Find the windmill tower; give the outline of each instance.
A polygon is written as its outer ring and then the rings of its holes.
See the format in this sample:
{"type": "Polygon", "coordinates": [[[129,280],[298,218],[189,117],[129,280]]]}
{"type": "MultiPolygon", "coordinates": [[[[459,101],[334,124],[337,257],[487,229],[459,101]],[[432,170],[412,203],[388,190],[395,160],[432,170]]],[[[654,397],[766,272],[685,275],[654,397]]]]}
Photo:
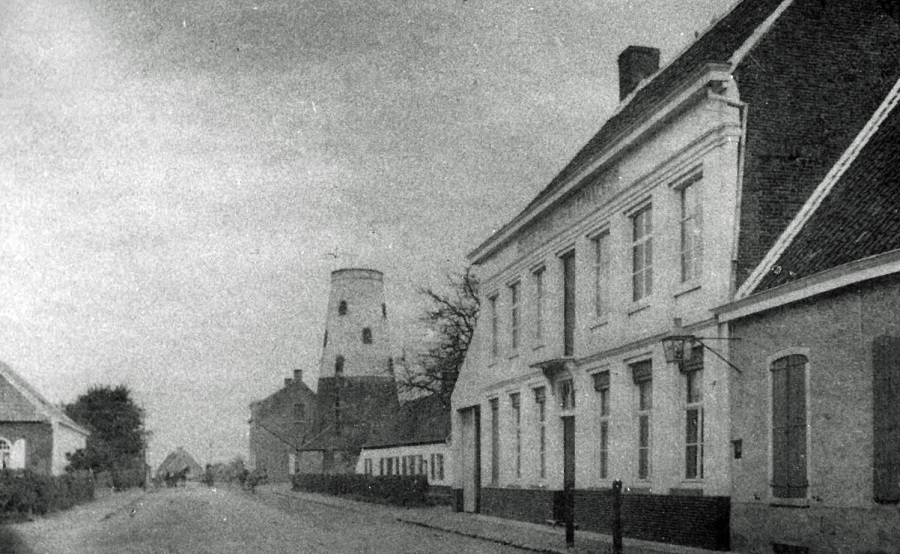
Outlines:
{"type": "Polygon", "coordinates": [[[332,271],[324,343],[320,360],[317,399],[317,419],[319,435],[311,446],[323,452],[323,470],[335,472],[353,471],[361,446],[372,436],[390,424],[398,408],[398,401],[391,354],[388,314],[384,293],[383,273],[375,270],[350,268],[332,271]]]}

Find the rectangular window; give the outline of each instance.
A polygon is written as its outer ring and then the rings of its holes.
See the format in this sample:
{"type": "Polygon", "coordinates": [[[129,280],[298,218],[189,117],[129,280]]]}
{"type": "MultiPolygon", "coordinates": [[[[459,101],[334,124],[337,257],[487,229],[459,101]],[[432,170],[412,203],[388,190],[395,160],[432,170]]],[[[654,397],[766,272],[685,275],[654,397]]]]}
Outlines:
{"type": "Polygon", "coordinates": [[[371,459],[365,459],[364,462],[364,473],[369,476],[373,475],[373,460],[371,459]]]}
{"type": "Polygon", "coordinates": [[[632,225],[632,281],[633,301],[639,301],[649,296],[652,292],[652,210],[650,205],[631,215],[632,225]]]}
{"type": "Polygon", "coordinates": [[[499,481],[500,446],[499,425],[499,403],[497,397],[489,400],[490,405],[491,417],[491,483],[496,485],[499,481]]]}
{"type": "Polygon", "coordinates": [[[379,475],[384,476],[382,475],[386,475],[385,470],[385,458],[380,458],[379,461],[379,475]]]}
{"type": "Polygon", "coordinates": [[[546,399],[545,388],[541,387],[534,389],[536,408],[537,406],[539,447],[538,451],[539,455],[539,475],[541,479],[546,478],[546,399]]]}
{"type": "Polygon", "coordinates": [[[444,480],[444,458],[443,454],[436,454],[437,470],[437,478],[440,482],[444,480]]]}
{"type": "Polygon", "coordinates": [[[535,343],[539,345],[543,343],[544,311],[544,276],[545,268],[541,267],[533,272],[534,285],[535,289],[535,322],[534,335],[535,343]]]}
{"type": "Polygon", "coordinates": [[[575,260],[575,253],[574,250],[563,255],[561,259],[563,267],[563,342],[563,352],[565,356],[570,356],[574,355],[574,345],[576,318],[575,260]]]}
{"type": "Polygon", "coordinates": [[[610,263],[609,242],[609,235],[607,231],[593,238],[594,256],[595,256],[594,265],[595,288],[594,295],[594,305],[595,317],[600,318],[605,317],[609,311],[609,267],[610,263]]]}
{"type": "Polygon", "coordinates": [[[806,368],[807,358],[802,355],[790,355],[774,361],[771,368],[772,380],[772,461],[773,474],[772,479],[773,497],[778,498],[807,498],[807,468],[806,427],[807,423],[806,406],[806,368]]]}
{"type": "Polygon", "coordinates": [[[510,395],[510,401],[512,412],[514,429],[515,451],[515,474],[516,478],[521,478],[521,452],[522,440],[521,433],[521,410],[520,393],[515,393],[510,395]]]}
{"type": "Polygon", "coordinates": [[[386,459],[387,465],[387,470],[385,474],[388,475],[393,475],[394,473],[394,467],[393,458],[389,458],[386,459]]]}
{"type": "Polygon", "coordinates": [[[304,422],[305,418],[305,408],[304,404],[300,403],[295,403],[293,406],[293,417],[295,423],[300,423],[304,422]]]}
{"type": "Polygon", "coordinates": [[[631,365],[636,393],[636,412],[635,416],[637,431],[637,459],[638,479],[643,480],[649,479],[651,474],[652,420],[651,416],[652,408],[652,363],[649,359],[631,365]]]}
{"type": "Polygon", "coordinates": [[[491,355],[492,359],[496,359],[499,354],[499,338],[498,334],[499,328],[499,315],[497,309],[497,296],[495,295],[489,298],[491,325],[491,355]]]}
{"type": "Polygon", "coordinates": [[[401,475],[407,475],[408,469],[407,456],[402,456],[401,459],[401,467],[402,467],[401,471],[401,475]]]}
{"type": "Polygon", "coordinates": [[[681,249],[681,281],[686,282],[696,280],[700,277],[702,254],[702,208],[700,200],[698,181],[696,180],[680,189],[680,227],[681,249]]]}
{"type": "Polygon", "coordinates": [[[394,457],[394,474],[396,475],[400,475],[401,467],[400,461],[400,457],[394,457]]]}
{"type": "Polygon", "coordinates": [[[690,479],[702,479],[704,475],[704,416],[702,386],[703,380],[702,360],[703,350],[701,346],[692,350],[692,363],[688,366],[693,370],[684,373],[685,395],[685,478],[690,479]],[[700,362],[696,363],[699,357],[700,362]]]}
{"type": "Polygon", "coordinates": [[[574,383],[573,379],[570,378],[559,381],[559,398],[560,406],[563,411],[575,409],[575,403],[576,401],[574,383]]]}
{"type": "Polygon", "coordinates": [[[603,371],[593,375],[594,386],[599,404],[600,439],[599,444],[599,459],[600,479],[608,479],[609,440],[610,392],[610,371],[603,371]]]}
{"type": "Polygon", "coordinates": [[[510,343],[511,349],[515,352],[519,346],[519,282],[513,284],[509,287],[511,307],[510,316],[510,343]]]}

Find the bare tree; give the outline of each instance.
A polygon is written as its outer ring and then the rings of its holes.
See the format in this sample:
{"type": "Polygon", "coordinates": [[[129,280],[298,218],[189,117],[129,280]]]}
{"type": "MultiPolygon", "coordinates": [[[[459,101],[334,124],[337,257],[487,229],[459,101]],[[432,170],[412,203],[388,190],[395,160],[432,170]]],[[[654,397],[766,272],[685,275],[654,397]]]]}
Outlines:
{"type": "Polygon", "coordinates": [[[428,299],[430,305],[421,319],[432,330],[433,338],[425,351],[415,355],[413,360],[400,359],[399,385],[404,392],[436,395],[444,405],[450,407],[450,399],[468,348],[472,339],[479,311],[478,282],[469,267],[462,275],[448,277],[449,285],[445,294],[430,288],[421,289],[420,293],[428,299]]]}

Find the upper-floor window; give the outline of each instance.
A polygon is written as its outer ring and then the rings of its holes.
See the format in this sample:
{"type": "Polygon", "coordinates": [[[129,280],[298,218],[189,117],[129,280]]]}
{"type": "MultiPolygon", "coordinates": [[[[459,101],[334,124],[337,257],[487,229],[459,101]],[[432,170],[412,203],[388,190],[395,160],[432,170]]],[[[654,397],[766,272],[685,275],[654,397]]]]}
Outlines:
{"type": "Polygon", "coordinates": [[[805,498],[807,494],[807,419],[806,396],[806,372],[807,358],[799,353],[776,359],[771,365],[772,387],[772,493],[775,498],[805,498]]]}
{"type": "Polygon", "coordinates": [[[328,341],[328,334],[327,329],[324,334],[323,348],[326,347],[327,347],[328,341]]]}
{"type": "Polygon", "coordinates": [[[510,296],[510,343],[511,349],[515,352],[519,346],[519,315],[520,311],[519,302],[519,283],[517,282],[509,286],[510,296]]]}
{"type": "Polygon", "coordinates": [[[344,358],[342,355],[338,355],[335,359],[334,370],[336,375],[342,374],[344,369],[344,358]]]}
{"type": "Polygon", "coordinates": [[[370,328],[367,327],[362,329],[362,340],[363,344],[372,344],[372,332],[370,328]]]}
{"type": "Polygon", "coordinates": [[[296,423],[300,423],[305,421],[305,405],[301,403],[295,403],[293,406],[293,418],[296,423]]]}
{"type": "Polygon", "coordinates": [[[338,314],[342,316],[347,314],[348,308],[347,302],[343,300],[342,299],[339,303],[338,310],[338,314]]]}
{"type": "Polygon", "coordinates": [[[594,279],[595,283],[594,298],[594,308],[595,316],[599,318],[606,316],[609,310],[609,269],[610,263],[609,240],[609,232],[603,232],[592,239],[594,254],[594,279]]]}
{"type": "Polygon", "coordinates": [[[680,200],[680,230],[681,250],[680,254],[681,270],[681,282],[696,281],[700,277],[702,256],[702,207],[699,191],[699,181],[695,180],[679,190],[680,200]]]}
{"type": "Polygon", "coordinates": [[[493,295],[489,299],[491,323],[491,335],[490,339],[491,343],[491,358],[496,359],[499,354],[499,339],[498,335],[499,325],[499,318],[497,302],[497,295],[493,295]]]}
{"type": "Polygon", "coordinates": [[[533,272],[533,276],[535,295],[535,303],[534,338],[537,345],[543,342],[544,314],[544,278],[545,268],[542,266],[533,272]]]}
{"type": "Polygon", "coordinates": [[[382,311],[382,315],[385,320],[387,317],[387,313],[386,304],[384,303],[382,303],[381,307],[382,311]]]}
{"type": "Polygon", "coordinates": [[[652,283],[653,279],[652,270],[652,207],[648,205],[631,216],[632,232],[632,300],[639,301],[649,296],[652,292],[652,283]]]}
{"type": "Polygon", "coordinates": [[[561,256],[563,275],[563,352],[564,356],[570,356],[574,355],[575,334],[576,322],[576,275],[575,254],[575,250],[570,250],[561,256]]]}

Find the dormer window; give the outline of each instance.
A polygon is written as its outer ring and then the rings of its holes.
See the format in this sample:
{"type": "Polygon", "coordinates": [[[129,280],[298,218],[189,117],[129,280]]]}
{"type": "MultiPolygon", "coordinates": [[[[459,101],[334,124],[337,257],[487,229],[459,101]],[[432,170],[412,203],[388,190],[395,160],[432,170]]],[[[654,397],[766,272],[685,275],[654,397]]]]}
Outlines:
{"type": "Polygon", "coordinates": [[[372,344],[372,332],[370,328],[367,327],[362,329],[362,340],[363,344],[372,344]]]}
{"type": "Polygon", "coordinates": [[[347,308],[348,310],[347,302],[343,300],[342,299],[339,303],[338,309],[338,313],[341,317],[342,316],[347,314],[347,308]]]}

